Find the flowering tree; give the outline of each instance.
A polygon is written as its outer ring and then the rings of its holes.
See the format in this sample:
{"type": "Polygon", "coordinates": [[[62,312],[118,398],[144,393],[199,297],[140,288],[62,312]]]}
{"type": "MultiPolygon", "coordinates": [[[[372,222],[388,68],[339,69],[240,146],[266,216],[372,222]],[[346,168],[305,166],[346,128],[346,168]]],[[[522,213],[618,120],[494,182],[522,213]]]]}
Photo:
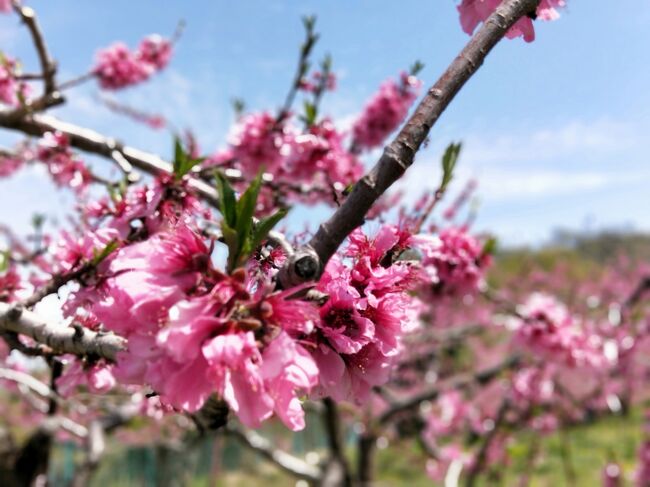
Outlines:
{"type": "MultiPolygon", "coordinates": [[[[458,223],[458,214],[475,187],[471,182],[434,225],[431,219],[451,181],[461,146],[452,143],[441,158],[442,178],[436,191],[396,211],[400,197],[386,192],[410,166],[441,114],[503,37],[534,40],[534,21],[556,19],[564,0],[463,0],[458,7],[462,27],[472,39],[408,116],[421,91],[420,63],[383,83],[347,132],[321,113],[322,98],[337,85],[329,57],[310,73],[310,59],[317,37],[313,18],[304,19],[305,39],[287,99],[278,112],[240,113],[224,148],[204,157],[192,134],[176,138],[170,161],[46,114],[47,110],[63,103],[77,84],[96,82],[102,91],[115,91],[143,83],[170,64],[177,37],[146,36],[135,49],[120,42],[99,50],[93,66],[82,76],[62,83],[33,9],[16,0],[2,0],[0,12],[19,17],[31,34],[40,64],[38,74],[22,73],[20,62],[4,52],[0,58],[0,127],[27,135],[23,142],[0,153],[0,175],[7,178],[27,165],[42,164],[57,185],[72,190],[78,201],[74,224],[57,235],[43,235],[38,220],[31,243],[3,227],[6,250],[0,254],[0,377],[7,395],[30,402],[29,415],[8,400],[6,414],[25,426],[43,420],[25,444],[7,453],[2,466],[8,485],[33,485],[46,474],[51,443],[57,435],[73,435],[86,445],[87,458],[77,469],[76,485],[85,485],[100,460],[105,435],[139,416],[147,417],[159,436],[177,437],[192,428],[229,434],[294,476],[316,485],[370,485],[375,448],[388,438],[415,438],[429,459],[430,476],[455,486],[461,477],[470,486],[502,459],[510,433],[525,429],[546,432],[582,421],[587,410],[598,416],[629,407],[647,368],[636,362],[643,347],[649,316],[642,306],[649,269],[636,267],[624,278],[591,280],[586,296],[608,296],[590,308],[572,310],[549,293],[530,293],[539,286],[505,285],[498,292],[486,286],[485,273],[491,262],[494,240],[471,233],[471,222],[458,223]],[[274,416],[293,432],[305,428],[305,408],[314,408],[323,418],[329,446],[326,458],[315,465],[275,448],[254,430],[274,416]],[[277,232],[291,205],[328,204],[335,210],[313,235],[277,232]],[[66,322],[58,323],[33,311],[37,304],[50,295],[58,295],[66,322]],[[352,421],[358,425],[357,466],[350,465],[341,433],[352,421]],[[469,346],[476,358],[470,364],[445,362],[440,353],[469,346]],[[84,162],[86,153],[103,157],[117,169],[108,178],[84,162]],[[383,145],[382,156],[366,174],[363,161],[383,145]],[[480,439],[467,447],[457,439],[469,431],[480,439]],[[375,219],[379,230],[369,233],[362,224],[375,219]],[[297,96],[305,98],[302,111],[294,108],[297,96]],[[617,319],[612,319],[612,303],[619,303],[617,319]],[[601,303],[610,305],[604,322],[601,303]],[[100,407],[93,395],[106,398],[100,407]]],[[[110,108],[154,128],[166,127],[165,119],[110,101],[110,108]]],[[[644,452],[638,482],[647,485],[647,456],[644,452]]]]}

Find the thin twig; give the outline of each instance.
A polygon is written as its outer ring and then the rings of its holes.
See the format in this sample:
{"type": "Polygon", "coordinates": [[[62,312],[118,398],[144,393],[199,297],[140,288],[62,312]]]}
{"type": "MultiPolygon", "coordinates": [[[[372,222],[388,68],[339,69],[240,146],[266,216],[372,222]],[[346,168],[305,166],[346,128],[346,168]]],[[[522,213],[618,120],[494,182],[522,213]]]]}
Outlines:
{"type": "Polygon", "coordinates": [[[54,93],[56,89],[55,77],[56,73],[56,64],[50,55],[43,35],[36,17],[35,12],[32,8],[24,6],[17,0],[14,0],[13,5],[15,11],[21,18],[27,27],[30,33],[39,58],[41,69],[45,95],[49,95],[54,93]]]}
{"type": "Polygon", "coordinates": [[[59,84],[59,91],[63,91],[77,86],[95,78],[96,74],[93,72],[88,72],[71,79],[70,79],[59,84]]]}
{"type": "Polygon", "coordinates": [[[42,286],[28,298],[20,303],[26,308],[31,308],[47,296],[56,293],[63,286],[68,283],[82,278],[87,274],[93,271],[96,267],[94,263],[89,261],[83,264],[77,269],[71,272],[59,274],[54,274],[48,282],[42,286]]]}
{"type": "Polygon", "coordinates": [[[313,466],[294,456],[281,450],[277,449],[272,446],[271,442],[257,433],[251,430],[246,430],[230,423],[224,430],[226,434],[235,438],[243,445],[257,453],[284,471],[297,478],[306,480],[310,482],[317,482],[320,477],[320,471],[317,467],[313,466]]]}
{"type": "Polygon", "coordinates": [[[626,300],[623,305],[623,307],[626,311],[630,309],[640,302],[645,292],[650,291],[650,275],[643,277],[636,287],[632,293],[626,300]]]}
{"type": "Polygon", "coordinates": [[[466,389],[477,384],[484,384],[499,376],[504,371],[516,368],[520,364],[520,359],[518,355],[512,355],[497,365],[468,376],[459,376],[454,378],[446,386],[438,386],[395,404],[384,412],[378,419],[379,424],[387,424],[397,416],[401,414],[418,408],[423,402],[437,399],[441,394],[447,390],[459,390],[466,389]]]}
{"type": "Polygon", "coordinates": [[[506,414],[510,406],[510,401],[506,398],[502,402],[498,410],[492,429],[487,432],[466,478],[465,485],[467,487],[473,487],[477,481],[478,475],[484,470],[489,449],[503,423],[504,423],[506,414]]]}
{"type": "Polygon", "coordinates": [[[303,22],[305,29],[305,40],[301,47],[297,68],[289,91],[287,94],[285,101],[276,118],[276,125],[280,125],[289,115],[296,95],[301,86],[301,83],[309,68],[309,57],[319,37],[314,31],[315,17],[304,17],[303,22]]]}
{"type": "Polygon", "coordinates": [[[43,398],[50,399],[60,400],[60,397],[46,384],[38,380],[31,375],[17,370],[5,368],[0,368],[0,379],[7,380],[26,386],[30,390],[43,398]]]}
{"type": "Polygon", "coordinates": [[[349,465],[345,455],[343,444],[340,413],[336,404],[331,398],[326,398],[322,401],[323,407],[323,422],[325,429],[329,455],[324,474],[323,485],[333,485],[342,487],[351,485],[351,479],[349,465]]]}

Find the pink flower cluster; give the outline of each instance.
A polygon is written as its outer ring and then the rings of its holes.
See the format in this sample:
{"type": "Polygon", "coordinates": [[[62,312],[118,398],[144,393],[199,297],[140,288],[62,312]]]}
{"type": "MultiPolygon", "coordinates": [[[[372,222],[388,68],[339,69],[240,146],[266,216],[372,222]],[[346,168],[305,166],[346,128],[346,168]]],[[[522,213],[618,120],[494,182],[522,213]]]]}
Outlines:
{"type": "Polygon", "coordinates": [[[10,266],[7,270],[3,272],[0,271],[0,302],[12,302],[17,301],[16,292],[21,290],[23,288],[20,277],[14,266],[10,266]]]}
{"type": "MultiPolygon", "coordinates": [[[[50,273],[69,273],[92,260],[110,245],[118,246],[143,240],[154,234],[166,231],[178,224],[197,218],[204,220],[211,218],[210,214],[196,198],[187,191],[184,181],[176,181],[168,177],[162,177],[155,180],[151,186],[132,186],[123,192],[114,192],[111,196],[88,202],[80,209],[84,225],[74,230],[62,230],[51,251],[51,261],[41,265],[41,270],[50,273]]],[[[73,302],[68,308],[68,315],[76,315],[73,302]]],[[[104,271],[105,263],[101,263],[98,270],[104,271]]]]}
{"type": "Polygon", "coordinates": [[[22,167],[25,161],[21,157],[12,155],[5,156],[0,154],[0,177],[8,177],[12,175],[22,167]]]}
{"type": "Polygon", "coordinates": [[[288,155],[285,161],[285,178],[290,178],[297,182],[318,182],[328,186],[333,183],[339,183],[347,185],[356,181],[363,173],[363,167],[358,158],[344,148],[343,135],[335,129],[333,122],[327,118],[312,126],[307,133],[294,136],[288,142],[288,155]]]}
{"type": "Polygon", "coordinates": [[[384,141],[404,120],[411,106],[418,95],[421,85],[421,81],[403,71],[398,82],[392,79],[387,80],[380,86],[379,90],[366,105],[361,115],[354,124],[352,129],[353,145],[357,150],[368,150],[381,145],[384,141]]]}
{"type": "Polygon", "coordinates": [[[517,371],[512,379],[512,391],[513,397],[518,404],[527,404],[532,407],[549,403],[553,398],[555,386],[552,377],[552,370],[547,367],[526,367],[517,371]]]}
{"type": "Polygon", "coordinates": [[[157,34],[153,34],[146,37],[141,41],[137,51],[136,52],[136,57],[143,63],[147,64],[152,67],[155,71],[159,71],[165,68],[170,62],[172,55],[172,43],[168,40],[157,34]]]}
{"type": "Polygon", "coordinates": [[[360,403],[367,400],[372,387],[385,383],[388,379],[393,360],[400,350],[402,336],[416,327],[417,305],[407,292],[414,284],[416,270],[406,263],[385,264],[384,258],[394,252],[398,252],[409,245],[410,234],[400,231],[395,227],[387,225],[382,227],[374,238],[370,239],[358,229],[350,235],[350,244],[343,255],[352,261],[350,265],[337,258],[330,261],[317,288],[329,295],[328,301],[320,310],[320,320],[317,325],[315,348],[312,353],[320,367],[322,392],[338,400],[353,400],[360,403]]]}
{"type": "Polygon", "coordinates": [[[293,430],[304,428],[304,416],[298,396],[309,391],[318,383],[318,371],[314,359],[293,336],[306,330],[310,315],[316,320],[315,308],[311,304],[300,302],[285,302],[283,294],[273,293],[262,285],[250,282],[242,269],[229,276],[213,268],[210,261],[210,250],[199,235],[181,222],[174,227],[140,242],[120,249],[103,270],[95,286],[81,289],[68,304],[69,311],[81,306],[94,315],[106,328],[128,339],[128,350],[120,355],[112,372],[120,382],[130,384],[148,384],[159,394],[162,402],[180,410],[195,412],[214,392],[224,399],[245,425],[256,427],[275,412],[293,430]]]}
{"type": "Polygon", "coordinates": [[[108,365],[86,364],[77,359],[73,359],[73,362],[67,366],[63,374],[56,380],[57,392],[64,397],[69,397],[79,386],[85,386],[91,393],[105,393],[114,387],[116,383],[115,379],[111,372],[112,366],[108,365]]]}
{"type": "Polygon", "coordinates": [[[29,87],[26,83],[19,81],[16,77],[19,73],[18,66],[16,61],[0,53],[0,103],[12,106],[17,106],[22,98],[26,97],[29,92],[29,87]]]}
{"type": "Polygon", "coordinates": [[[236,159],[238,168],[248,177],[255,176],[262,166],[267,171],[274,174],[282,167],[283,153],[287,152],[285,141],[289,136],[289,131],[287,127],[281,124],[277,124],[275,117],[268,112],[263,112],[244,115],[235,126],[229,135],[228,140],[232,153],[232,157],[236,159]]]}
{"type": "Polygon", "coordinates": [[[414,238],[415,244],[422,254],[422,266],[428,276],[429,282],[434,284],[430,289],[434,295],[465,293],[476,291],[482,281],[486,268],[491,264],[491,257],[483,252],[482,244],[477,238],[471,235],[465,227],[449,227],[440,231],[439,237],[418,236],[414,238]]]}
{"type": "MultiPolygon", "coordinates": [[[[345,149],[343,134],[337,131],[330,119],[325,119],[311,126],[306,133],[302,133],[287,122],[278,123],[275,118],[267,112],[244,115],[229,136],[229,151],[221,153],[210,162],[219,164],[232,160],[234,167],[240,169],[247,179],[253,178],[262,167],[274,176],[274,181],[278,184],[289,184],[310,183],[327,189],[335,182],[345,186],[357,180],[363,172],[363,166],[356,156],[345,149]]],[[[318,197],[315,192],[310,198],[318,197]]]]}
{"type": "MultiPolygon", "coordinates": [[[[402,122],[418,93],[421,82],[414,76],[402,73],[399,81],[389,80],[382,85],[379,92],[367,106],[352,131],[352,146],[348,148],[347,134],[336,129],[332,121],[326,117],[302,130],[295,126],[289,116],[279,119],[268,112],[251,113],[240,117],[228,138],[228,148],[217,153],[206,161],[204,165],[239,169],[248,181],[263,168],[273,175],[274,183],[282,189],[290,201],[298,200],[304,203],[334,202],[333,193],[339,193],[358,180],[365,170],[358,156],[359,151],[377,146],[402,122]]],[[[335,77],[330,74],[326,81],[322,79],[323,74],[315,72],[310,81],[303,81],[301,90],[310,91],[317,89],[317,85],[324,81],[326,90],[335,89],[335,77]]],[[[278,197],[263,189],[261,197],[263,207],[271,206],[264,201],[274,201],[278,197]]]]}
{"type": "Polygon", "coordinates": [[[56,184],[63,187],[70,187],[78,191],[83,191],[91,181],[91,175],[89,171],[82,161],[78,160],[70,148],[70,144],[67,135],[57,132],[46,132],[39,143],[37,154],[37,158],[46,164],[51,175],[56,184]]]}
{"type": "Polygon", "coordinates": [[[108,227],[92,231],[85,231],[82,236],[78,237],[63,229],[58,240],[53,247],[52,253],[55,258],[55,268],[57,272],[70,272],[82,264],[91,260],[94,254],[107,246],[110,242],[118,239],[120,234],[113,228],[108,227]]]}
{"type": "Polygon", "coordinates": [[[476,420],[477,413],[463,397],[459,391],[450,391],[441,395],[436,402],[435,409],[435,414],[431,414],[428,420],[426,429],[424,433],[424,437],[433,442],[440,436],[453,434],[459,430],[467,421],[476,420]]]}
{"type": "Polygon", "coordinates": [[[536,354],[542,357],[570,367],[590,366],[597,368],[604,367],[608,364],[602,350],[603,345],[601,336],[590,333],[582,327],[580,322],[569,313],[565,306],[549,295],[541,293],[533,293],[518,310],[519,318],[515,319],[512,325],[515,330],[515,341],[523,345],[536,354]]]}
{"type": "Polygon", "coordinates": [[[12,0],[0,0],[0,12],[5,13],[10,13],[12,10],[12,0]]]}
{"type": "MultiPolygon", "coordinates": [[[[535,32],[533,22],[533,17],[548,21],[555,20],[560,17],[557,9],[566,6],[566,0],[542,0],[540,3],[534,16],[524,17],[517,21],[514,26],[510,29],[506,35],[509,38],[523,37],[526,42],[532,42],[535,38],[535,32]]],[[[479,24],[487,19],[496,9],[501,4],[501,0],[463,0],[458,7],[460,15],[461,26],[466,33],[471,35],[479,24]]]]}
{"type": "Polygon", "coordinates": [[[113,90],[121,89],[147,80],[155,73],[165,68],[171,59],[172,51],[172,43],[158,35],[151,35],[144,38],[136,50],[132,51],[121,41],[97,52],[96,63],[92,71],[98,77],[101,88],[113,90]]]}
{"type": "Polygon", "coordinates": [[[84,216],[96,223],[104,223],[103,231],[110,229],[116,232],[120,239],[133,240],[137,235],[141,238],[164,230],[180,221],[186,221],[194,218],[211,219],[210,211],[187,189],[185,181],[175,181],[171,176],[160,176],[149,186],[139,186],[131,187],[123,194],[106,197],[94,202],[89,203],[84,209],[84,216]]]}

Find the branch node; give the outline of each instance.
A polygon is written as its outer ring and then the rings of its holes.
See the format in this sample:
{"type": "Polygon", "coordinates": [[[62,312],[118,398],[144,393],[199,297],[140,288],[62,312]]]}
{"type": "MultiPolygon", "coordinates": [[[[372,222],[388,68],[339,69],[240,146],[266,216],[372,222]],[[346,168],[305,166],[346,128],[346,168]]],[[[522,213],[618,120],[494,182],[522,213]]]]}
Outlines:
{"type": "Polygon", "coordinates": [[[288,265],[283,266],[278,276],[281,287],[287,289],[303,283],[317,279],[321,273],[321,262],[316,251],[312,247],[307,245],[300,248],[292,255],[290,256],[288,265]]]}
{"type": "Polygon", "coordinates": [[[23,313],[23,308],[20,304],[16,304],[9,309],[6,314],[6,319],[10,321],[15,321],[20,319],[23,313]]]}

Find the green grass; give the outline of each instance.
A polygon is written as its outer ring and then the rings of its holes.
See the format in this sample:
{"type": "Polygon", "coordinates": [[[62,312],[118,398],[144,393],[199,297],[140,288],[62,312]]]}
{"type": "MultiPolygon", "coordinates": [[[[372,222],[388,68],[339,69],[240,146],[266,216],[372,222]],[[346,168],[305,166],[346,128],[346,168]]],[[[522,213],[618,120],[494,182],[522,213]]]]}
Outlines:
{"type": "MultiPolygon", "coordinates": [[[[217,479],[210,482],[211,465],[214,454],[211,441],[189,451],[177,450],[161,454],[151,449],[119,449],[106,458],[94,479],[93,486],[120,487],[140,486],[241,487],[259,486],[268,487],[283,487],[295,485],[295,480],[259,458],[254,454],[227,442],[221,454],[221,465],[217,479]]],[[[600,485],[602,469],[610,457],[615,459],[620,463],[629,486],[636,459],[636,451],[642,435],[642,420],[639,412],[634,412],[631,416],[606,418],[592,424],[573,428],[567,432],[570,467],[575,473],[577,487],[596,487],[600,485]]],[[[376,453],[376,487],[406,486],[411,487],[430,487],[435,484],[425,474],[426,458],[412,441],[394,443],[376,453]]],[[[557,433],[539,438],[541,449],[531,476],[530,487],[555,487],[567,485],[566,464],[562,460],[562,436],[557,433]]],[[[516,486],[521,476],[528,468],[526,458],[534,435],[528,432],[518,435],[508,447],[509,462],[493,469],[492,476],[483,478],[477,483],[481,486],[516,486]]],[[[350,450],[350,459],[354,465],[354,453],[350,450]]]]}

